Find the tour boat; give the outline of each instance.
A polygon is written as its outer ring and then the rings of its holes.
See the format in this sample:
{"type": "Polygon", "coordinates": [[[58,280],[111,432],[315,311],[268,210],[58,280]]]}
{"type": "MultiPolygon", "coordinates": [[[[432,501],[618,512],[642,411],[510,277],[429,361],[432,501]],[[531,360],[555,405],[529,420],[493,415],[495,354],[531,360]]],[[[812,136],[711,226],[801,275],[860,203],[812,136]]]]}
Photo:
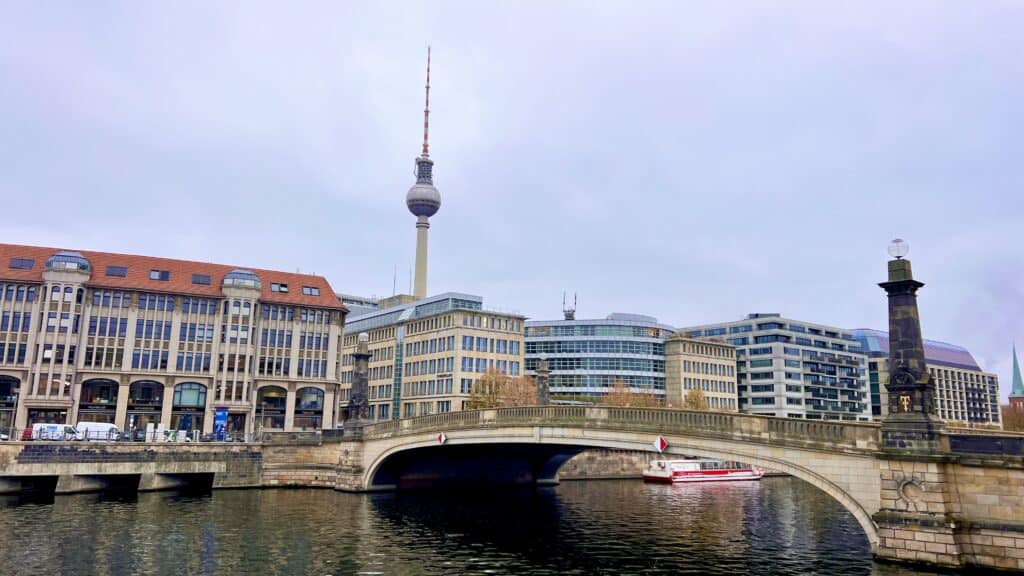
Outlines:
{"type": "Polygon", "coordinates": [[[684,460],[655,460],[651,462],[650,468],[643,472],[643,480],[651,482],[697,482],[743,480],[759,480],[764,474],[763,470],[748,465],[735,462],[706,459],[686,459],[684,460]]]}

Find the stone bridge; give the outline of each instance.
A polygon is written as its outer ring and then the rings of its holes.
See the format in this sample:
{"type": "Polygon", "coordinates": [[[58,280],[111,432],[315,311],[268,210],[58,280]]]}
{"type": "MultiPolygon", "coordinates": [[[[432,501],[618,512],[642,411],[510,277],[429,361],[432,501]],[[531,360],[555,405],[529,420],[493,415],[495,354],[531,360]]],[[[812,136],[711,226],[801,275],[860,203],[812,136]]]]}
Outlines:
{"type": "Polygon", "coordinates": [[[697,456],[733,460],[789,473],[829,493],[857,518],[873,546],[879,541],[871,516],[879,510],[880,488],[880,461],[874,456],[877,452],[878,425],[819,422],[728,413],[694,412],[659,409],[569,406],[549,406],[447,413],[370,425],[363,429],[362,473],[350,490],[387,490],[448,481],[556,483],[560,465],[588,447],[650,451],[655,459],[654,441],[660,436],[667,440],[666,456],[697,456]],[[445,434],[443,446],[438,437],[445,434]]]}
{"type": "Polygon", "coordinates": [[[336,488],[353,491],[398,489],[440,482],[556,482],[559,465],[587,448],[650,450],[654,459],[654,441],[661,435],[668,443],[665,454],[729,459],[785,472],[812,484],[833,497],[856,518],[877,556],[889,560],[954,566],[975,565],[1024,571],[1024,435],[951,431],[942,434],[938,452],[929,455],[882,445],[881,425],[869,423],[823,422],[732,413],[695,412],[682,410],[570,406],[543,406],[448,413],[369,425],[362,429],[361,454],[353,450],[343,461],[336,488]]]}

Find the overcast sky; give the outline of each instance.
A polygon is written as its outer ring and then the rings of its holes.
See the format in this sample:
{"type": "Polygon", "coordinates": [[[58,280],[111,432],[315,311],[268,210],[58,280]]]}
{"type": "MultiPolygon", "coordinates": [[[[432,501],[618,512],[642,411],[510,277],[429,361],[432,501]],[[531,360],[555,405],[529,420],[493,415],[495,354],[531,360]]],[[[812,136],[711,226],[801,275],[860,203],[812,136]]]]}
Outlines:
{"type": "Polygon", "coordinates": [[[1024,2],[538,2],[266,3],[37,2],[0,0],[0,240],[7,242],[144,254],[323,274],[338,292],[384,296],[408,290],[415,249],[415,220],[403,204],[420,144],[426,45],[433,45],[431,151],[443,204],[431,226],[429,292],[460,291],[483,295],[486,307],[520,312],[533,319],[559,318],[563,291],[579,292],[579,317],[596,318],[614,311],[648,314],[674,326],[733,320],[758,310],[840,327],[886,328],[886,245],[896,235],[909,240],[915,275],[928,285],[919,293],[924,336],[967,346],[985,369],[999,373],[1004,398],[1011,385],[1011,344],[1024,342],[1024,73],[1024,2]]]}

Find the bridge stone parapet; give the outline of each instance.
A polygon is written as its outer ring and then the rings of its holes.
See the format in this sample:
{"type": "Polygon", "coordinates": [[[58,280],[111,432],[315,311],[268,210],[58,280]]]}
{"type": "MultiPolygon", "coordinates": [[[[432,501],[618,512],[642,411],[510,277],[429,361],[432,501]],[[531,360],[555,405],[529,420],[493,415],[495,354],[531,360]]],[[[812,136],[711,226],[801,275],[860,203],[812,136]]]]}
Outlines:
{"type": "Polygon", "coordinates": [[[863,454],[873,453],[878,449],[879,425],[870,423],[828,422],[775,418],[747,414],[648,408],[565,406],[537,406],[447,413],[393,421],[366,426],[363,430],[364,439],[371,440],[425,432],[474,428],[523,426],[561,426],[584,427],[588,429],[623,430],[664,434],[678,433],[782,446],[863,454]]]}
{"type": "MultiPolygon", "coordinates": [[[[92,480],[74,481],[75,477],[91,478],[157,474],[178,476],[204,474],[213,476],[213,486],[220,488],[251,487],[261,486],[262,452],[260,445],[225,444],[157,443],[150,444],[116,443],[48,442],[6,442],[0,445],[0,479],[8,480],[44,476],[55,476],[63,478],[58,486],[70,488],[61,492],[78,491],[73,487],[81,487],[82,491],[101,485],[92,480]]],[[[165,485],[163,481],[150,481],[153,486],[165,485]]]]}

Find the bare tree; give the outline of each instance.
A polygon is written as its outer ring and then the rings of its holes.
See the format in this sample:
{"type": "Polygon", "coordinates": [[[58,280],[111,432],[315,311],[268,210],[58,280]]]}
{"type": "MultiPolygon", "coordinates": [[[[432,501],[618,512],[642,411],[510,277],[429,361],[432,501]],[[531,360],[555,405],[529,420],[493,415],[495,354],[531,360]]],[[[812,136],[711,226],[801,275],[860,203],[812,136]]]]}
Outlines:
{"type": "Polygon", "coordinates": [[[503,407],[528,406],[537,405],[537,389],[533,378],[527,377],[511,377],[492,369],[476,380],[473,386],[467,404],[467,409],[485,409],[503,407]]]}
{"type": "Polygon", "coordinates": [[[536,406],[538,403],[538,398],[536,382],[533,377],[521,377],[507,378],[501,387],[501,405],[506,407],[527,406],[536,406]]]}
{"type": "Polygon", "coordinates": [[[470,396],[467,402],[466,408],[471,410],[495,408],[500,406],[501,392],[502,381],[507,378],[496,370],[491,369],[475,381],[471,390],[470,396]]]}
{"type": "Polygon", "coordinates": [[[1005,431],[1024,432],[1024,410],[1020,409],[1016,409],[1011,405],[1004,405],[1001,407],[1003,428],[1005,431]]]}
{"type": "Polygon", "coordinates": [[[653,394],[634,392],[622,381],[614,381],[610,391],[606,393],[603,400],[605,405],[621,407],[657,407],[661,406],[661,401],[653,394]]]}
{"type": "Polygon", "coordinates": [[[709,408],[707,401],[701,388],[696,387],[689,390],[686,395],[683,402],[683,409],[690,410],[707,411],[709,408]]]}

